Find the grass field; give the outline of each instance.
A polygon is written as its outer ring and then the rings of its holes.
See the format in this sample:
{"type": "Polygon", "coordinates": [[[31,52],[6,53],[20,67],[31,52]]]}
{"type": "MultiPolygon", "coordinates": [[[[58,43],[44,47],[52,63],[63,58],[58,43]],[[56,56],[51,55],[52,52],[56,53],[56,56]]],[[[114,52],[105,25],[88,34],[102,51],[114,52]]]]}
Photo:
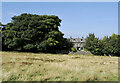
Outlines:
{"type": "Polygon", "coordinates": [[[53,54],[44,54],[26,53],[8,52],[2,52],[2,80],[5,81],[11,81],[9,80],[18,81],[118,81],[118,57],[97,56],[78,55],[71,55],[53,54]]]}

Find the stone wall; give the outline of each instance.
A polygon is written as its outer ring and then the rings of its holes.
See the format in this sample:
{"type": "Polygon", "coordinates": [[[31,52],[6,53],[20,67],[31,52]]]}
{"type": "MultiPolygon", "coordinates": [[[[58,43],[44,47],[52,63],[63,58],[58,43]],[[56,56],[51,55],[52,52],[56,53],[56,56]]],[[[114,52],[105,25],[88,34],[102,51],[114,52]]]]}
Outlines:
{"type": "Polygon", "coordinates": [[[70,37],[70,41],[74,44],[74,47],[78,50],[82,50],[83,52],[84,48],[85,40],[82,36],[82,38],[74,38],[70,37]]]}
{"type": "Polygon", "coordinates": [[[75,52],[71,52],[68,54],[75,54],[86,55],[91,55],[92,53],[88,51],[79,51],[75,52]]]}

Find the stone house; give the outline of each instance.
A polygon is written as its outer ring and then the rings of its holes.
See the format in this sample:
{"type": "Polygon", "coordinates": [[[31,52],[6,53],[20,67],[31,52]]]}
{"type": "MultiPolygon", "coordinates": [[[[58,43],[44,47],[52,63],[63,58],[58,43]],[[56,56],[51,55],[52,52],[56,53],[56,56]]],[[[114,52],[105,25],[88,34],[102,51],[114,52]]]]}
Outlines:
{"type": "Polygon", "coordinates": [[[84,47],[85,41],[84,37],[80,38],[74,38],[70,37],[70,41],[74,44],[74,47],[78,50],[84,51],[84,47]]]}

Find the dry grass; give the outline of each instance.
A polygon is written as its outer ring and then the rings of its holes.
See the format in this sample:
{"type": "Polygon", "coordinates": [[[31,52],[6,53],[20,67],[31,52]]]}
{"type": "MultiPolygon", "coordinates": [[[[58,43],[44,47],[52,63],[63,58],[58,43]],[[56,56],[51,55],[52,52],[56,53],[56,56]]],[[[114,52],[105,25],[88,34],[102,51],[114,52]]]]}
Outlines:
{"type": "Polygon", "coordinates": [[[54,81],[118,81],[118,57],[96,56],[71,55],[67,55],[45,54],[25,53],[7,52],[2,52],[2,80],[4,81],[8,81],[12,80],[17,81],[54,81]]]}

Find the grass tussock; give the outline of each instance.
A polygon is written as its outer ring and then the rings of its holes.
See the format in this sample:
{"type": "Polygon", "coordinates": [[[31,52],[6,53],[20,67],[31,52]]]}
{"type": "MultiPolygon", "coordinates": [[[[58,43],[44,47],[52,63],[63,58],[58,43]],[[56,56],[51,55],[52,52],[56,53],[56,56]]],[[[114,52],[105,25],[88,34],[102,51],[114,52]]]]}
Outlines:
{"type": "Polygon", "coordinates": [[[58,54],[60,55],[52,54],[44,54],[26,53],[7,52],[2,52],[2,80],[5,81],[118,81],[118,57],[97,56],[75,55],[66,55],[58,54]]]}

